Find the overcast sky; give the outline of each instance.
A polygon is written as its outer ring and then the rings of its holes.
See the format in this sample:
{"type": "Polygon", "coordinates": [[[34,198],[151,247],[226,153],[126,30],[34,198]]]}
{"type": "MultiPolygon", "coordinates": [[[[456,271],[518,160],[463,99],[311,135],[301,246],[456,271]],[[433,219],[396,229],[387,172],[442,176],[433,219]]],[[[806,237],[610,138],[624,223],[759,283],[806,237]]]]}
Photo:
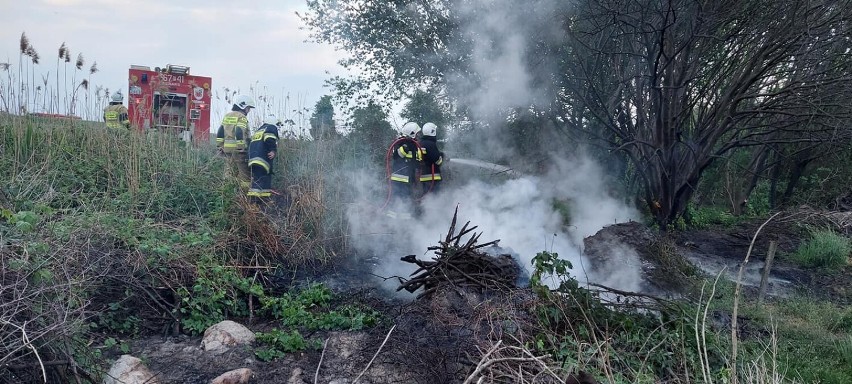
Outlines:
{"type": "Polygon", "coordinates": [[[250,85],[259,83],[262,93],[272,96],[290,95],[291,100],[302,100],[306,107],[312,108],[318,99],[328,92],[323,86],[327,71],[337,75],[345,72],[336,63],[342,55],[329,46],[305,42],[308,32],[299,28],[302,24],[295,12],[303,13],[307,8],[304,0],[255,0],[249,1],[187,0],[0,0],[0,61],[17,65],[21,32],[25,32],[31,43],[41,57],[41,70],[55,72],[58,50],[63,41],[71,49],[72,63],[80,52],[84,55],[86,71],[95,60],[100,71],[92,77],[92,83],[113,90],[119,87],[127,94],[128,68],[133,64],[153,67],[174,64],[190,66],[192,74],[211,76],[215,91],[226,87],[247,93],[250,85]]]}

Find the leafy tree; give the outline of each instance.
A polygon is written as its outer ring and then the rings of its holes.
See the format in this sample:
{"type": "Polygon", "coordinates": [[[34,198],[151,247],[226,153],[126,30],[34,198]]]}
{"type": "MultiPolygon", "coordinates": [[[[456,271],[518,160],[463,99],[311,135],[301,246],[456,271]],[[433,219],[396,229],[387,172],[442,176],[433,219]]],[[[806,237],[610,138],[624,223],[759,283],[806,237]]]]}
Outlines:
{"type": "Polygon", "coordinates": [[[325,95],[316,103],[313,114],[310,119],[310,133],[316,140],[323,139],[328,139],[337,136],[336,128],[334,118],[334,108],[331,101],[331,96],[325,95]]]}
{"type": "Polygon", "coordinates": [[[387,147],[395,137],[396,133],[387,119],[387,113],[377,104],[371,101],[364,107],[358,108],[353,111],[351,125],[352,131],[349,136],[354,148],[359,154],[369,158],[371,163],[376,164],[384,164],[387,147]]]}
{"type": "Polygon", "coordinates": [[[409,99],[399,115],[408,121],[413,121],[417,123],[421,126],[427,122],[431,122],[435,124],[440,128],[444,128],[449,120],[447,111],[440,103],[433,93],[417,89],[409,99]]]}
{"type": "MultiPolygon", "coordinates": [[[[578,106],[598,122],[594,127],[574,119],[570,124],[627,155],[639,176],[645,200],[657,223],[664,227],[682,215],[704,170],[720,158],[742,148],[798,145],[805,142],[809,147],[849,137],[849,129],[843,126],[852,116],[849,104],[842,101],[852,84],[848,74],[850,69],[848,32],[850,8],[826,1],[824,9],[804,1],[724,1],[705,5],[688,1],[666,1],[660,7],[649,1],[634,2],[615,7],[604,1],[586,0],[579,9],[579,21],[571,26],[572,40],[569,72],[577,75],[563,77],[572,104],[562,103],[567,108],[578,106]],[[586,39],[589,33],[598,39],[586,39]]],[[[757,171],[765,164],[764,155],[757,152],[750,164],[757,171]]]]}
{"type": "Polygon", "coordinates": [[[817,158],[852,144],[852,65],[850,32],[851,0],[761,0],[702,2],[687,0],[580,0],[574,3],[533,0],[518,8],[512,1],[467,1],[457,0],[373,2],[354,0],[317,0],[308,2],[311,11],[303,17],[316,40],[335,44],[352,55],[343,65],[362,71],[349,90],[384,89],[386,93],[399,94],[414,88],[441,89],[460,111],[511,78],[494,71],[494,67],[523,69],[525,86],[539,90],[540,99],[533,100],[546,114],[539,119],[552,122],[555,130],[600,147],[622,164],[616,167],[641,196],[658,225],[664,229],[682,216],[706,169],[736,152],[749,151],[750,157],[731,196],[732,207],[741,206],[761,177],[770,177],[774,183],[787,185],[786,197],[817,158]],[[507,63],[489,59],[516,52],[507,63]]]}

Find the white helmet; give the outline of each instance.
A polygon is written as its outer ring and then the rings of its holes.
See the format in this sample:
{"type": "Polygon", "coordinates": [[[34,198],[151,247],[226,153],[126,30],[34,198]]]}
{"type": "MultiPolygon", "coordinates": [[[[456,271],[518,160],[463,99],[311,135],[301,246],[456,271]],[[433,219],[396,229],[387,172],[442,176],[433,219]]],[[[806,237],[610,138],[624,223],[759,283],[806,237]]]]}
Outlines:
{"type": "Polygon", "coordinates": [[[428,136],[435,137],[437,133],[437,126],[434,124],[430,122],[427,123],[422,126],[422,132],[423,136],[428,136]]]}
{"type": "Polygon", "coordinates": [[[418,124],[414,122],[406,122],[408,123],[404,124],[401,130],[401,134],[409,137],[414,138],[416,135],[420,130],[420,128],[418,124]]]}
{"type": "Polygon", "coordinates": [[[111,97],[111,101],[115,103],[119,103],[123,102],[123,95],[119,92],[114,92],[111,97]]]}
{"type": "Polygon", "coordinates": [[[234,98],[234,106],[244,110],[248,108],[255,108],[255,103],[254,99],[250,96],[246,95],[239,95],[234,98]]]}
{"type": "Polygon", "coordinates": [[[262,123],[276,126],[282,126],[283,124],[279,118],[272,114],[268,114],[264,119],[262,123]]]}

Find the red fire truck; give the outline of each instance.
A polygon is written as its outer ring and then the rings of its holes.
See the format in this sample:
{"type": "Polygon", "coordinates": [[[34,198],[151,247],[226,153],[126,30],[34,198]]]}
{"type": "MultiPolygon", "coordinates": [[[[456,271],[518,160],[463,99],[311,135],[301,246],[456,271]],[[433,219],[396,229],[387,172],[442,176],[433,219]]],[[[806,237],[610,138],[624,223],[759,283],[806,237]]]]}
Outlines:
{"type": "Polygon", "coordinates": [[[197,143],[209,141],[212,81],[210,77],[190,75],[188,66],[168,65],[162,68],[133,65],[129,69],[128,116],[132,126],[142,131],[155,130],[161,132],[172,133],[184,140],[197,143]]]}

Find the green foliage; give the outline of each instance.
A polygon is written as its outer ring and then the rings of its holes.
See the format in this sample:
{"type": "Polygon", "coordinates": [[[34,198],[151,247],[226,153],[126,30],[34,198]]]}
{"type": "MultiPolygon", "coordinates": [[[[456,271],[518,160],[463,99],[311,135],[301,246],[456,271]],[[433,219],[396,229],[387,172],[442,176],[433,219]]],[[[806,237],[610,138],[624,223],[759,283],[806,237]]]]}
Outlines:
{"type": "Polygon", "coordinates": [[[199,266],[197,278],[191,289],[184,287],[178,288],[178,294],[181,299],[180,313],[183,315],[181,321],[184,328],[194,334],[199,334],[210,326],[230,317],[248,315],[248,307],[246,297],[250,295],[263,295],[263,288],[249,279],[241,276],[236,269],[222,266],[217,263],[207,266],[199,266]]]}
{"type": "Polygon", "coordinates": [[[439,137],[442,136],[442,130],[446,128],[446,123],[449,121],[447,109],[439,103],[433,92],[429,92],[417,89],[411,96],[400,113],[400,116],[408,121],[412,121],[417,123],[422,127],[426,122],[431,122],[437,125],[439,129],[438,131],[439,137]]]}
{"type": "Polygon", "coordinates": [[[807,169],[799,182],[790,202],[791,206],[806,204],[813,207],[821,207],[836,208],[838,197],[849,196],[849,185],[852,185],[852,165],[848,160],[852,155],[852,145],[845,148],[839,148],[832,151],[828,151],[814,161],[807,169]]]}
{"type": "Polygon", "coordinates": [[[31,211],[21,211],[9,216],[7,220],[10,224],[14,225],[16,229],[22,232],[31,232],[35,227],[39,219],[35,213],[31,211]]]}
{"type": "MultiPolygon", "coordinates": [[[[631,297],[624,297],[618,300],[619,306],[627,309],[618,310],[606,304],[596,292],[580,287],[577,281],[566,274],[571,263],[560,261],[555,253],[540,251],[533,260],[532,287],[544,301],[535,308],[541,330],[528,347],[540,353],[550,354],[565,370],[580,366],[587,372],[611,372],[616,382],[659,382],[671,377],[673,372],[692,374],[697,367],[698,357],[691,322],[679,308],[660,307],[655,310],[660,312],[655,316],[637,311],[631,311],[631,297]],[[553,276],[561,281],[553,292],[542,284],[542,276],[553,276]]],[[[710,333],[708,342],[714,369],[718,370],[722,367],[715,337],[710,333]]]]}
{"type": "Polygon", "coordinates": [[[347,139],[353,146],[349,149],[357,152],[359,157],[369,159],[369,163],[377,166],[381,169],[384,169],[385,160],[387,148],[394,138],[396,134],[391,125],[387,120],[387,113],[377,104],[371,101],[367,106],[355,109],[352,114],[352,119],[351,126],[352,130],[347,139]]]}
{"type": "Polygon", "coordinates": [[[837,270],[847,265],[850,255],[852,255],[852,242],[847,238],[831,230],[825,229],[820,230],[812,230],[810,239],[801,245],[791,256],[792,259],[806,266],[813,267],[820,267],[837,270]]]}
{"type": "MultiPolygon", "coordinates": [[[[134,314],[131,309],[126,307],[120,302],[108,303],[107,307],[98,314],[98,326],[106,330],[120,334],[135,336],[139,333],[142,320],[134,314]]],[[[129,296],[133,295],[128,292],[126,295],[129,296]]]]}
{"type": "MultiPolygon", "coordinates": [[[[559,118],[552,115],[553,111],[529,107],[515,108],[509,115],[504,129],[506,136],[504,140],[507,146],[514,149],[511,156],[520,156],[532,164],[542,161],[549,161],[548,154],[552,152],[570,153],[578,149],[573,147],[576,143],[566,139],[565,135],[560,132],[558,127],[554,126],[554,121],[559,118]]],[[[511,161],[514,159],[508,158],[503,161],[511,161]]]]}
{"type": "Polygon", "coordinates": [[[571,211],[568,203],[564,201],[560,200],[554,199],[551,204],[554,211],[558,213],[561,219],[561,223],[564,225],[568,225],[572,222],[571,217],[571,211]]]}
{"type": "Polygon", "coordinates": [[[720,226],[729,228],[742,221],[742,219],[735,216],[730,213],[729,209],[715,206],[705,206],[697,207],[691,204],[687,209],[686,217],[684,220],[686,225],[679,229],[691,228],[698,229],[704,229],[716,226],[720,226]]]}
{"type": "Polygon", "coordinates": [[[118,347],[118,349],[122,354],[126,354],[130,353],[130,344],[124,341],[120,341],[112,337],[110,337],[106,339],[105,338],[103,348],[108,349],[115,347],[118,347]]]}
{"type": "Polygon", "coordinates": [[[558,279],[560,284],[576,284],[576,281],[568,277],[568,270],[573,267],[569,260],[559,259],[558,254],[554,252],[543,251],[538,253],[532,260],[533,268],[533,272],[530,279],[530,285],[540,294],[549,291],[542,280],[547,277],[553,277],[558,279]]]}
{"type": "MultiPolygon", "coordinates": [[[[777,370],[783,374],[786,380],[805,383],[823,382],[839,383],[852,382],[852,366],[845,362],[843,341],[852,335],[852,309],[811,297],[793,296],[786,298],[777,298],[761,306],[754,305],[754,299],[745,294],[740,306],[741,329],[745,331],[741,334],[740,345],[743,352],[743,361],[765,358],[768,364],[775,364],[777,370]]],[[[730,311],[735,288],[733,283],[720,284],[716,289],[710,312],[726,313],[730,311]]],[[[729,329],[724,329],[729,338],[729,329]]]]}
{"type": "Polygon", "coordinates": [[[835,347],[837,351],[837,355],[840,357],[840,361],[848,366],[852,366],[852,335],[847,335],[847,337],[838,339],[836,342],[835,347]]]}
{"type": "MultiPolygon", "coordinates": [[[[25,294],[28,300],[0,301],[0,313],[22,317],[28,333],[39,339],[31,344],[49,356],[62,356],[72,350],[77,364],[97,374],[102,349],[126,349],[128,345],[106,337],[105,347],[96,347],[104,337],[100,333],[136,335],[144,329],[169,326],[168,310],[191,333],[199,333],[217,320],[248,314],[248,300],[264,300],[268,293],[252,279],[242,275],[241,269],[223,266],[268,261],[246,242],[255,240],[257,228],[283,228],[292,232],[268,234],[296,253],[304,249],[305,257],[289,261],[309,262],[326,261],[334,252],[332,239],[344,239],[344,205],[335,203],[345,188],[325,166],[336,168],[344,159],[353,160],[355,155],[342,150],[338,139],[324,143],[289,141],[281,147],[286,167],[277,168],[275,182],[293,189],[292,216],[278,217],[273,214],[248,214],[240,188],[235,180],[223,180],[223,161],[209,145],[189,146],[167,135],[114,134],[99,123],[33,118],[0,114],[0,173],[5,177],[0,189],[0,258],[3,269],[1,284],[9,292],[25,294]]],[[[374,324],[379,314],[357,306],[332,307],[332,292],[319,285],[291,297],[297,308],[310,316],[289,321],[301,329],[357,329],[374,324]]],[[[6,362],[29,365],[35,362],[28,345],[20,356],[6,362]]],[[[8,327],[0,330],[0,339],[20,340],[8,327]]],[[[291,257],[283,252],[275,257],[291,257]]]]}
{"type": "Polygon", "coordinates": [[[267,333],[257,333],[258,340],[266,345],[256,350],[256,356],[265,361],[276,359],[284,356],[284,354],[318,346],[320,342],[314,339],[306,340],[299,331],[303,330],[312,332],[319,330],[357,330],[376,325],[380,317],[379,313],[374,310],[354,305],[344,305],[335,309],[330,308],[332,297],[331,291],[322,284],[313,284],[294,294],[287,293],[279,296],[261,296],[262,312],[279,320],[286,330],[275,329],[267,333]]]}
{"type": "Polygon", "coordinates": [[[321,345],[320,341],[314,340],[310,341],[305,339],[301,333],[296,330],[291,330],[289,333],[276,328],[268,332],[260,332],[256,333],[257,340],[266,345],[256,349],[255,354],[261,361],[270,361],[284,356],[285,354],[303,350],[310,348],[319,349],[321,345]]]}
{"type": "Polygon", "coordinates": [[[326,95],[321,97],[315,106],[314,111],[310,119],[310,133],[315,140],[326,139],[332,138],[338,136],[336,129],[334,118],[334,108],[332,104],[332,96],[326,95]]]}
{"type": "Polygon", "coordinates": [[[281,321],[282,325],[289,327],[299,327],[314,331],[319,330],[341,329],[358,330],[368,326],[375,325],[379,316],[377,312],[352,305],[348,305],[332,310],[328,309],[332,296],[331,291],[322,284],[313,284],[294,295],[286,294],[273,297],[265,296],[261,298],[263,312],[281,321]]]}

